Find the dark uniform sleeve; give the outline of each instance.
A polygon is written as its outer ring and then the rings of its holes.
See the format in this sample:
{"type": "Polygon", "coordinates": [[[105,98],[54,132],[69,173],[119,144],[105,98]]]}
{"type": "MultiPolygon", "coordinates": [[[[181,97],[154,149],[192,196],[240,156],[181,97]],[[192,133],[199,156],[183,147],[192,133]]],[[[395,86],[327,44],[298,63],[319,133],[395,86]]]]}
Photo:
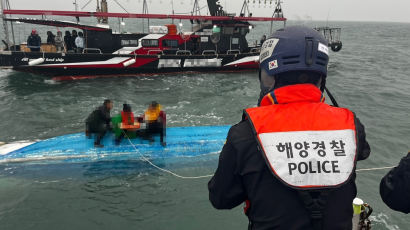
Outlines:
{"type": "Polygon", "coordinates": [[[355,122],[357,131],[358,141],[358,161],[367,159],[369,157],[370,153],[370,147],[366,139],[366,135],[364,126],[363,125],[357,117],[355,115],[355,122]]]}
{"type": "Polygon", "coordinates": [[[232,144],[232,127],[228,134],[227,142],[224,146],[220,155],[219,160],[218,167],[212,179],[208,182],[209,197],[211,204],[217,209],[231,209],[237,206],[242,203],[246,200],[246,194],[243,186],[242,181],[238,173],[236,151],[232,144]]]}
{"type": "Polygon", "coordinates": [[[109,125],[111,121],[110,112],[104,107],[106,106],[102,106],[101,108],[100,106],[100,110],[99,108],[100,112],[101,120],[105,122],[108,126],[109,125]]]}
{"type": "Polygon", "coordinates": [[[402,212],[407,214],[410,213],[410,151],[407,156],[402,159],[398,166],[393,169],[386,175],[382,178],[380,185],[380,194],[382,199],[387,206],[394,210],[402,212]]]}

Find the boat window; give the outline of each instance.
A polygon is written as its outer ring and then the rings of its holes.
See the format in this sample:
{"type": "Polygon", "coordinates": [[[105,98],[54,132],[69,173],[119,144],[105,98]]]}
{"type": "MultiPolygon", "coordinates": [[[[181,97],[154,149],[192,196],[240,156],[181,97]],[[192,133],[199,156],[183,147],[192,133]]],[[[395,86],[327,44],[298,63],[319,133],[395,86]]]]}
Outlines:
{"type": "Polygon", "coordinates": [[[177,48],[178,46],[178,40],[163,40],[162,42],[162,46],[164,47],[168,47],[177,48]]]}
{"type": "Polygon", "coordinates": [[[223,34],[230,35],[232,35],[234,32],[234,28],[232,27],[223,27],[223,34]]]}
{"type": "Polygon", "coordinates": [[[143,39],[142,42],[142,46],[145,47],[158,47],[159,43],[157,39],[143,39]]]}
{"type": "Polygon", "coordinates": [[[138,40],[134,40],[122,39],[121,41],[121,45],[124,46],[138,46],[138,40]]]}

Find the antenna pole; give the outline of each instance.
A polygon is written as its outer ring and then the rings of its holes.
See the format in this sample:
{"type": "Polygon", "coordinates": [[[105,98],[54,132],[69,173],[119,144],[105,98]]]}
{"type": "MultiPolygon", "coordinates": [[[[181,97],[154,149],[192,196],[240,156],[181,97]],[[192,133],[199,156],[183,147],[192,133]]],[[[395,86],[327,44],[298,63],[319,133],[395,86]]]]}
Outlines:
{"type": "MultiPolygon", "coordinates": [[[[11,47],[12,43],[10,42],[9,35],[8,25],[6,20],[7,18],[5,14],[3,13],[4,9],[10,9],[10,5],[9,0],[0,0],[0,9],[2,14],[3,28],[5,34],[5,38],[7,45],[7,49],[11,50],[10,49],[10,45],[11,47]]],[[[15,45],[15,40],[13,24],[14,23],[10,22],[11,30],[12,34],[13,44],[14,45],[15,45]]],[[[14,47],[14,52],[16,47],[14,46],[14,47]]]]}
{"type": "MultiPolygon", "coordinates": [[[[175,14],[174,9],[174,2],[175,1],[171,0],[172,12],[173,16],[175,14]]],[[[174,19],[172,19],[172,24],[174,24],[174,19]]]]}
{"type": "Polygon", "coordinates": [[[246,13],[248,13],[248,17],[251,17],[252,15],[249,9],[249,6],[247,0],[244,0],[244,2],[242,8],[240,12],[240,16],[241,16],[245,17],[246,15],[246,13]]]}
{"type": "MultiPolygon", "coordinates": [[[[283,18],[284,16],[281,5],[281,3],[284,3],[280,0],[276,0],[275,3],[276,4],[275,9],[272,16],[274,18],[283,18]]],[[[270,34],[272,34],[273,30],[273,21],[271,21],[270,34]]],[[[284,28],[286,25],[286,19],[284,22],[284,28]]]]}
{"type": "Polygon", "coordinates": [[[75,11],[78,11],[78,7],[77,0],[74,0],[73,4],[75,7],[75,11]]]}
{"type": "Polygon", "coordinates": [[[198,0],[195,0],[192,12],[192,15],[200,15],[200,9],[199,5],[198,0]]]}
{"type": "MultiPolygon", "coordinates": [[[[108,4],[106,0],[101,0],[101,5],[100,3],[101,7],[100,12],[104,13],[108,13],[108,4]]],[[[104,24],[108,24],[108,17],[102,17],[101,20],[102,23],[104,24]]]]}
{"type": "MultiPolygon", "coordinates": [[[[146,0],[143,0],[143,12],[141,13],[145,14],[148,14],[148,5],[146,0]]],[[[144,28],[145,24],[145,20],[143,17],[142,21],[143,21],[142,25],[143,23],[143,34],[145,30],[144,31],[145,27],[144,28]]],[[[149,32],[149,26],[150,22],[149,21],[149,17],[147,20],[148,22],[147,26],[148,30],[147,32],[149,32]]]]}

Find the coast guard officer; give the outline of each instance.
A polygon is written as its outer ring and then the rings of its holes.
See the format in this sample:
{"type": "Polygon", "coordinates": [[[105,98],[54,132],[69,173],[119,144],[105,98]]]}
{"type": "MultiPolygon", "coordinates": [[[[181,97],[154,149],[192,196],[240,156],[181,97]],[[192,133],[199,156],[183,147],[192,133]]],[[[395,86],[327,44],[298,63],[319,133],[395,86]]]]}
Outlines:
{"type": "Polygon", "coordinates": [[[246,109],[242,121],[230,128],[227,140],[220,155],[218,167],[214,176],[209,182],[209,198],[213,206],[218,209],[231,209],[245,202],[245,212],[249,220],[249,229],[316,229],[352,229],[352,202],[356,195],[355,174],[356,161],[366,159],[370,153],[370,148],[366,140],[364,127],[354,113],[345,108],[338,108],[325,104],[323,93],[327,77],[328,53],[328,44],[324,37],[314,30],[306,27],[287,27],[277,31],[264,42],[260,56],[260,82],[261,92],[259,102],[259,107],[246,109]]]}

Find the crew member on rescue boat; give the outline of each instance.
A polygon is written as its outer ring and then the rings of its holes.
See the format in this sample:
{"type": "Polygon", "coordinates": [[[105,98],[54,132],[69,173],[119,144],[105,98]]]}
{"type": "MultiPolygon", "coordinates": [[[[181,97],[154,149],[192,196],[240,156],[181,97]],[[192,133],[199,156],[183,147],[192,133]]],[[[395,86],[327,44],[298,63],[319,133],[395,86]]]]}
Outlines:
{"type": "Polygon", "coordinates": [[[246,109],[243,116],[243,120],[231,128],[219,159],[219,164],[214,176],[208,183],[209,198],[213,206],[218,209],[231,209],[245,202],[245,212],[249,220],[249,229],[316,229],[352,229],[352,202],[356,195],[355,174],[356,161],[366,159],[370,153],[370,148],[366,140],[364,127],[354,113],[345,108],[334,107],[324,103],[323,93],[327,77],[328,53],[328,44],[324,37],[314,30],[306,27],[287,27],[277,31],[264,42],[260,56],[260,71],[259,76],[261,91],[258,107],[246,109]]]}

